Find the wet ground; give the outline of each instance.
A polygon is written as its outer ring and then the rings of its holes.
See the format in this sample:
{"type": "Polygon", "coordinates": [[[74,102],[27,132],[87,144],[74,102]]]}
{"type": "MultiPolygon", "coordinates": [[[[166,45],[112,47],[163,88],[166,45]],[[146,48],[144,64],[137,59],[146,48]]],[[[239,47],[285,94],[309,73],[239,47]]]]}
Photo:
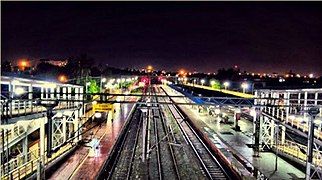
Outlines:
{"type": "Polygon", "coordinates": [[[133,104],[123,104],[121,109],[119,103],[114,105],[116,112],[112,119],[108,118],[107,122],[100,125],[94,128],[91,133],[86,134],[83,138],[88,139],[95,139],[100,141],[98,148],[94,152],[90,152],[90,148],[85,145],[81,146],[70,156],[68,158],[65,163],[58,167],[56,171],[51,175],[49,179],[55,179],[59,180],[64,179],[95,179],[101,168],[108,157],[109,153],[123,126],[129,114],[133,104]]]}

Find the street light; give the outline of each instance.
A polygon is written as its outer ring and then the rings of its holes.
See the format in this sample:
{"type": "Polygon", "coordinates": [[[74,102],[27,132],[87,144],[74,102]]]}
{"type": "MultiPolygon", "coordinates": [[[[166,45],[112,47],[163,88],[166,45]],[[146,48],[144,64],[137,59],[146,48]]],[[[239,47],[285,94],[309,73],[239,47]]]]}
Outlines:
{"type": "Polygon", "coordinates": [[[228,81],[224,82],[223,84],[225,88],[226,91],[228,89],[226,88],[230,85],[228,81]]]}
{"type": "Polygon", "coordinates": [[[103,83],[104,83],[108,80],[106,78],[102,78],[101,76],[100,87],[100,92],[102,92],[102,87],[103,83]]]}
{"type": "Polygon", "coordinates": [[[147,66],[147,70],[149,73],[153,71],[153,66],[149,65],[147,66]]]}
{"type": "Polygon", "coordinates": [[[212,80],[211,82],[210,80],[210,85],[213,86],[216,84],[216,81],[212,80]]]}
{"type": "Polygon", "coordinates": [[[244,82],[244,83],[241,84],[242,90],[243,88],[243,92],[244,94],[247,88],[248,88],[248,84],[244,82]]]}
{"type": "Polygon", "coordinates": [[[202,87],[205,82],[204,78],[203,80],[202,78],[201,81],[200,80],[202,87]]]}

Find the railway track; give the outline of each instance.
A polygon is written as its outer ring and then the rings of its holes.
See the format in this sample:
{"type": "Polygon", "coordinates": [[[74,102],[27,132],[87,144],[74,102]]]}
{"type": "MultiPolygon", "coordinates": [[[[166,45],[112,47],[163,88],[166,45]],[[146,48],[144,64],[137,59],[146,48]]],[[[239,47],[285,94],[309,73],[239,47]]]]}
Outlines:
{"type": "MultiPolygon", "coordinates": [[[[166,125],[166,120],[162,113],[161,109],[159,105],[155,105],[155,109],[152,109],[153,119],[155,138],[155,144],[150,148],[156,147],[159,179],[165,179],[165,175],[167,177],[171,177],[174,179],[180,179],[180,176],[177,163],[176,157],[173,150],[172,145],[172,140],[170,137],[171,134],[169,133],[167,123],[166,125]]],[[[158,88],[152,88],[152,94],[156,94],[158,90],[158,88]]],[[[158,99],[155,97],[152,101],[156,103],[158,103],[158,99]]]]}
{"type": "MultiPolygon", "coordinates": [[[[218,180],[227,179],[231,179],[226,171],[220,164],[216,158],[211,152],[208,147],[204,144],[202,140],[199,136],[191,126],[185,119],[185,117],[184,117],[176,106],[171,104],[167,104],[168,108],[169,108],[171,113],[174,117],[181,131],[184,136],[187,143],[189,144],[197,158],[201,164],[204,172],[206,176],[210,179],[220,179],[218,180]]],[[[172,101],[172,100],[169,96],[168,98],[164,98],[164,100],[168,101],[172,101]]],[[[166,95],[168,95],[165,90],[161,88],[166,95]]]]}
{"type": "Polygon", "coordinates": [[[123,130],[114,147],[109,158],[104,167],[98,179],[182,179],[203,179],[206,177],[209,179],[230,179],[218,162],[198,135],[184,118],[175,105],[172,105],[170,97],[155,97],[154,94],[167,94],[157,86],[148,88],[148,97],[143,100],[147,101],[146,106],[142,105],[138,105],[132,114],[130,119],[123,130]],[[170,102],[170,105],[159,105],[161,101],[170,102]]]}
{"type": "Polygon", "coordinates": [[[104,170],[102,171],[97,179],[130,179],[131,174],[132,170],[132,165],[137,145],[138,141],[139,134],[142,121],[140,109],[136,107],[133,114],[129,120],[129,122],[123,132],[121,137],[118,140],[116,144],[111,153],[112,154],[104,166],[104,170]]]}

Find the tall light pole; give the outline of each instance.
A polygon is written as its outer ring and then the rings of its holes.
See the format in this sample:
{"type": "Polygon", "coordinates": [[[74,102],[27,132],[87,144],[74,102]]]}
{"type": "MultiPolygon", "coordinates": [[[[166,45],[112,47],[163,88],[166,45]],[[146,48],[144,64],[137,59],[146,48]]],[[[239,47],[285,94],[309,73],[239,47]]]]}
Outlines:
{"type": "Polygon", "coordinates": [[[205,81],[204,79],[200,79],[202,80],[200,81],[202,86],[204,85],[205,81]]]}
{"type": "Polygon", "coordinates": [[[243,92],[244,94],[247,88],[248,88],[248,84],[244,82],[244,83],[241,84],[242,90],[243,88],[243,92]]]}
{"type": "Polygon", "coordinates": [[[230,85],[228,81],[224,82],[223,84],[225,88],[226,91],[228,89],[226,88],[230,85]]]}
{"type": "Polygon", "coordinates": [[[314,134],[314,121],[315,117],[319,114],[319,108],[313,107],[308,110],[308,114],[310,115],[309,125],[308,134],[308,139],[307,154],[306,171],[306,180],[310,180],[311,178],[311,168],[313,160],[313,152],[314,134]]]}
{"type": "Polygon", "coordinates": [[[102,84],[105,83],[107,79],[106,78],[102,78],[101,76],[100,83],[100,94],[102,91],[102,84]]]}

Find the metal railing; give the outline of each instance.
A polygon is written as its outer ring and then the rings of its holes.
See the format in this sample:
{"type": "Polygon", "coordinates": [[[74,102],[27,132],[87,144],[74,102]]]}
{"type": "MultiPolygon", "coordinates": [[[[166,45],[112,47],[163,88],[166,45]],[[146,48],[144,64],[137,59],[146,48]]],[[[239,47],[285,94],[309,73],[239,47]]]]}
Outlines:
{"type": "Polygon", "coordinates": [[[44,155],[41,159],[40,153],[40,149],[39,148],[35,149],[37,150],[29,151],[26,156],[22,154],[17,156],[13,159],[9,161],[9,162],[2,165],[1,164],[1,169],[5,171],[4,172],[1,177],[2,180],[17,179],[22,179],[31,175],[38,170],[40,165],[40,164],[42,158],[43,160],[42,168],[47,164],[51,162],[61,155],[72,149],[73,147],[71,144],[67,144],[61,148],[56,152],[52,154],[51,159],[44,155]]]}
{"type": "MultiPolygon", "coordinates": [[[[296,143],[292,141],[286,140],[285,143],[272,144],[272,147],[275,148],[277,147],[278,151],[279,151],[291,156],[300,160],[304,163],[305,163],[308,155],[303,152],[302,151],[308,149],[307,148],[307,146],[296,143]]],[[[316,166],[322,167],[322,151],[314,150],[313,153],[313,164],[316,166]]]]}

